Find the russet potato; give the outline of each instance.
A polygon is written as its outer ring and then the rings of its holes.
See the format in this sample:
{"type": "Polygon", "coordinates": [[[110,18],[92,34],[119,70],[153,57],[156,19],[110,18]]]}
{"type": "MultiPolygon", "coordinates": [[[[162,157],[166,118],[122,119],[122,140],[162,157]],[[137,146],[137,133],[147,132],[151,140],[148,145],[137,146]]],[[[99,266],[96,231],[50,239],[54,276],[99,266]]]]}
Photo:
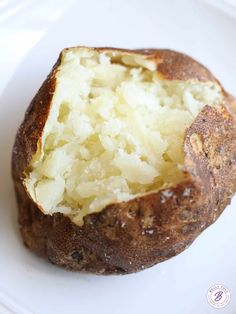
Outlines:
{"type": "Polygon", "coordinates": [[[30,105],[16,137],[12,160],[12,171],[19,210],[19,223],[24,242],[34,252],[67,269],[93,272],[101,274],[135,272],[151,266],[183,251],[202,231],[219,217],[235,192],[236,184],[236,130],[234,112],[235,100],[226,93],[220,84],[206,68],[186,55],[168,50],[128,50],[105,48],[74,47],[63,50],[57,62],[30,105]]]}

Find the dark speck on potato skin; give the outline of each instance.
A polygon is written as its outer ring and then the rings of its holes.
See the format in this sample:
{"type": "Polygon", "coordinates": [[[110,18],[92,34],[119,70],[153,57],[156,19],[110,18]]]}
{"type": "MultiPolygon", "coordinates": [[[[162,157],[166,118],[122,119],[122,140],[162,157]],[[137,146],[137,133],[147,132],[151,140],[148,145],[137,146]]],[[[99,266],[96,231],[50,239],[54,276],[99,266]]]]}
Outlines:
{"type": "Polygon", "coordinates": [[[76,251],[71,254],[72,258],[78,261],[79,262],[81,262],[83,259],[83,255],[78,251],[76,251]]]}

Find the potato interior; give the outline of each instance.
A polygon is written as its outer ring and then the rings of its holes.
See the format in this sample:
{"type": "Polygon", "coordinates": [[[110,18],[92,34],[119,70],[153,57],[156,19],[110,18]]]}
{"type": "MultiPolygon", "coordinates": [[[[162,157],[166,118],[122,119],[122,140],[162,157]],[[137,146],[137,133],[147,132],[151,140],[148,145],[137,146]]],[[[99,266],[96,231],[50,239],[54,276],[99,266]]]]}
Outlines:
{"type": "Polygon", "coordinates": [[[158,69],[153,61],[145,56],[114,51],[98,51],[86,48],[71,48],[63,52],[61,64],[58,69],[56,76],[56,87],[49,116],[45,126],[41,145],[31,162],[31,171],[25,181],[26,186],[32,198],[38,203],[46,215],[60,212],[71,217],[75,223],[82,224],[84,215],[100,211],[107,205],[117,202],[126,201],[148,192],[157,190],[174,185],[184,180],[183,161],[183,141],[185,132],[197,115],[205,105],[218,105],[222,99],[221,89],[217,84],[192,81],[177,81],[163,80],[158,74],[158,69]]]}

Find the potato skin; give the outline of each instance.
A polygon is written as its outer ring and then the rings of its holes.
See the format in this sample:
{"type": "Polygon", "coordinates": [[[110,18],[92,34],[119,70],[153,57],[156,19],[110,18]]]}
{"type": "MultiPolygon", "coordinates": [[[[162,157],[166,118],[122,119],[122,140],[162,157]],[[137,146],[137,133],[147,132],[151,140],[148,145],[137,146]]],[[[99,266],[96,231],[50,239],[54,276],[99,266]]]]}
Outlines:
{"type": "MultiPolygon", "coordinates": [[[[21,232],[25,245],[37,254],[49,260],[53,263],[71,270],[85,271],[101,274],[125,274],[139,271],[176,255],[189,246],[200,233],[217,219],[229,202],[236,190],[236,126],[234,118],[235,106],[235,100],[224,91],[225,98],[222,104],[218,109],[206,105],[186,132],[184,143],[186,181],[174,187],[145,195],[129,201],[109,205],[100,212],[88,215],[84,219],[84,224],[81,228],[75,224],[67,217],[59,213],[50,216],[44,215],[37,205],[28,195],[23,184],[23,180],[32,156],[37,151],[37,144],[42,135],[43,129],[47,119],[56,82],[55,75],[61,60],[61,56],[27,110],[24,120],[17,134],[12,156],[12,174],[16,193],[19,212],[19,223],[21,232]]],[[[112,48],[95,48],[99,51],[113,49],[133,53],[145,54],[156,61],[158,70],[162,77],[172,80],[187,80],[192,79],[205,82],[210,81],[217,82],[210,72],[203,66],[187,56],[173,51],[150,49],[130,51],[112,48]]]]}

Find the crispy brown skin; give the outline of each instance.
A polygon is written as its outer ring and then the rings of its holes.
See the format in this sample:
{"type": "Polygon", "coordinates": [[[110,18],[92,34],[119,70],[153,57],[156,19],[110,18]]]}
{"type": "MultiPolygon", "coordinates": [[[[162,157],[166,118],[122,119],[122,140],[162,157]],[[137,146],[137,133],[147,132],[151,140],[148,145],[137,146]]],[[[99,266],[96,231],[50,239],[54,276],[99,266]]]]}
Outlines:
{"type": "MultiPolygon", "coordinates": [[[[56,264],[71,270],[86,271],[101,274],[122,274],[134,272],[144,269],[178,254],[190,245],[193,241],[202,231],[216,220],[230,201],[236,189],[236,125],[234,120],[235,108],[235,100],[225,92],[225,99],[220,108],[205,107],[195,120],[186,133],[184,144],[186,181],[168,190],[164,190],[121,203],[110,205],[100,212],[86,216],[82,227],[75,225],[70,219],[59,213],[52,216],[44,215],[28,195],[22,183],[30,161],[37,148],[37,143],[42,134],[43,128],[47,118],[55,85],[55,74],[60,63],[60,57],[51,73],[41,87],[28,109],[23,122],[17,134],[12,157],[12,172],[19,211],[19,223],[25,245],[37,254],[56,264]]],[[[183,80],[216,81],[210,72],[204,67],[186,55],[168,50],[145,49],[127,52],[143,53],[156,60],[159,72],[163,78],[183,80]]],[[[112,48],[96,48],[100,51],[112,48]]]]}

